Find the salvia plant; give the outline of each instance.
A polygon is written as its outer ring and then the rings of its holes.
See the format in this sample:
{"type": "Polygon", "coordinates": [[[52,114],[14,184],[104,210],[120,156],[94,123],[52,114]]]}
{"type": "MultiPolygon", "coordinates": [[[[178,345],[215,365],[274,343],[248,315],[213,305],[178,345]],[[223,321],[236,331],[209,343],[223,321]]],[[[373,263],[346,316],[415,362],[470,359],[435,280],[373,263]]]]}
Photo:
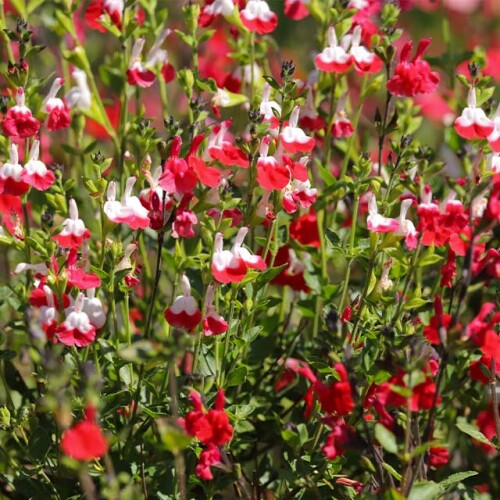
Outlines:
{"type": "Polygon", "coordinates": [[[0,497],[20,499],[230,499],[355,498],[412,499],[492,499],[500,497],[500,418],[499,395],[500,351],[498,285],[500,274],[500,110],[494,100],[500,78],[499,4],[494,0],[212,0],[188,1],[126,0],[0,0],[0,497]]]}

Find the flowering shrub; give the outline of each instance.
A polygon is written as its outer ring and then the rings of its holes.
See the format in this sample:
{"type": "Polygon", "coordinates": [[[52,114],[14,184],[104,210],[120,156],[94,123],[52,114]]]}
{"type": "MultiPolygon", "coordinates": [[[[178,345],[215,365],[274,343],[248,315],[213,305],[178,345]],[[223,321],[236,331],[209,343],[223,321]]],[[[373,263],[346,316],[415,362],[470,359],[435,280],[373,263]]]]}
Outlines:
{"type": "Polygon", "coordinates": [[[493,31],[498,9],[496,1],[354,0],[215,0],[176,2],[106,0],[0,1],[0,238],[2,281],[0,292],[0,490],[6,498],[376,498],[499,498],[500,411],[497,382],[500,366],[498,279],[500,275],[500,109],[493,102],[498,93],[500,50],[493,31]]]}

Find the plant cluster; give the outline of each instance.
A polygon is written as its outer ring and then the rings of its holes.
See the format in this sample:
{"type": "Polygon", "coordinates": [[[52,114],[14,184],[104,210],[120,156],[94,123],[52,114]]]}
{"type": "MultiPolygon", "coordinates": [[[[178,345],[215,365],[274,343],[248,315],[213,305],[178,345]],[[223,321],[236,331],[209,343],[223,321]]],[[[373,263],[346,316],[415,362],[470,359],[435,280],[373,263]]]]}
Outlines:
{"type": "Polygon", "coordinates": [[[500,409],[497,383],[500,366],[498,283],[500,276],[500,106],[496,109],[499,51],[494,47],[495,3],[446,0],[442,6],[414,0],[209,0],[165,3],[154,0],[0,0],[0,267],[0,492],[6,498],[281,498],[382,498],[386,499],[495,498],[500,492],[500,409]],[[471,34],[462,50],[466,22],[481,25],[481,44],[471,34]],[[287,28],[292,34],[293,59],[280,44],[287,42],[287,28]]]}

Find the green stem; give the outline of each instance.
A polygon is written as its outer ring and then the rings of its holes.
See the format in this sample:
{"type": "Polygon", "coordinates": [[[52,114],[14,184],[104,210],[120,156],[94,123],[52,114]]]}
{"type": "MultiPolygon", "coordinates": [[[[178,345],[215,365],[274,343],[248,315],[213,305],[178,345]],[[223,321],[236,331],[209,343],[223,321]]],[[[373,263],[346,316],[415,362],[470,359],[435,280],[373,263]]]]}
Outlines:
{"type": "Polygon", "coordinates": [[[344,157],[339,178],[339,181],[342,181],[345,176],[351,155],[351,150],[353,145],[354,139],[358,137],[357,130],[360,118],[364,100],[364,95],[366,88],[367,80],[367,76],[363,77],[363,78],[358,102],[352,123],[353,128],[355,132],[349,138],[347,144],[347,148],[346,153],[344,157]]]}
{"type": "Polygon", "coordinates": [[[348,251],[349,259],[344,279],[343,288],[338,310],[341,314],[344,307],[348,289],[349,285],[350,276],[352,263],[353,261],[352,254],[354,247],[355,238],[360,198],[359,193],[356,193],[354,200],[354,205],[351,225],[349,243],[348,251]]]}

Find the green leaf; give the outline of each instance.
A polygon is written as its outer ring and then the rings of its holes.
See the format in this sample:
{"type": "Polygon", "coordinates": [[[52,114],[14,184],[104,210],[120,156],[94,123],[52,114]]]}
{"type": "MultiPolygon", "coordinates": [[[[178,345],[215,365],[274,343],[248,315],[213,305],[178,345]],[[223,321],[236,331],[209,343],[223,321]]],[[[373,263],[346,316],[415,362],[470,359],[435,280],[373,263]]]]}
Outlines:
{"type": "Polygon", "coordinates": [[[417,266],[419,268],[435,264],[443,260],[443,257],[437,254],[433,254],[431,255],[426,255],[419,260],[417,266]]]}
{"type": "Polygon", "coordinates": [[[246,380],[247,375],[248,371],[247,367],[243,365],[238,367],[231,372],[228,379],[227,385],[228,387],[237,386],[243,384],[246,380]]]}
{"type": "Polygon", "coordinates": [[[377,423],[375,427],[375,436],[378,441],[387,452],[396,454],[398,450],[397,442],[394,434],[384,426],[381,424],[377,423]]]}
{"type": "Polygon", "coordinates": [[[480,443],[489,445],[494,447],[493,443],[480,431],[479,431],[477,427],[469,423],[463,417],[458,419],[457,428],[464,433],[470,436],[474,439],[480,443]]]}
{"type": "Polygon", "coordinates": [[[12,350],[0,350],[0,360],[11,360],[16,357],[16,352],[12,350]]]}
{"type": "Polygon", "coordinates": [[[430,303],[430,302],[421,298],[415,297],[405,304],[403,308],[406,312],[407,311],[414,309],[420,308],[430,303]]]}
{"type": "Polygon", "coordinates": [[[270,282],[284,270],[289,264],[283,264],[283,265],[276,267],[271,268],[264,271],[260,273],[256,281],[257,288],[259,288],[265,284],[270,282]]]}
{"type": "Polygon", "coordinates": [[[397,481],[401,481],[402,477],[402,475],[395,470],[392,466],[384,462],[382,465],[384,469],[388,471],[397,481]]]}
{"type": "Polygon", "coordinates": [[[432,500],[436,498],[441,494],[442,490],[439,484],[431,481],[419,481],[421,482],[416,482],[412,488],[410,493],[407,500],[432,500]]]}
{"type": "Polygon", "coordinates": [[[479,473],[475,471],[463,471],[465,472],[461,472],[450,475],[448,478],[440,482],[439,484],[442,488],[447,489],[451,486],[457,483],[459,483],[470,477],[475,476],[479,473]]]}
{"type": "Polygon", "coordinates": [[[130,404],[132,400],[132,395],[130,391],[126,390],[123,390],[116,393],[104,395],[104,401],[102,413],[104,414],[111,413],[130,404]]]}
{"type": "Polygon", "coordinates": [[[339,246],[341,242],[340,238],[332,229],[328,228],[327,228],[325,232],[325,235],[328,241],[335,247],[335,246],[339,246]]]}
{"type": "Polygon", "coordinates": [[[49,435],[46,430],[42,427],[37,427],[33,433],[30,439],[28,450],[29,453],[34,459],[42,461],[48,453],[52,444],[51,439],[49,435]]]}

